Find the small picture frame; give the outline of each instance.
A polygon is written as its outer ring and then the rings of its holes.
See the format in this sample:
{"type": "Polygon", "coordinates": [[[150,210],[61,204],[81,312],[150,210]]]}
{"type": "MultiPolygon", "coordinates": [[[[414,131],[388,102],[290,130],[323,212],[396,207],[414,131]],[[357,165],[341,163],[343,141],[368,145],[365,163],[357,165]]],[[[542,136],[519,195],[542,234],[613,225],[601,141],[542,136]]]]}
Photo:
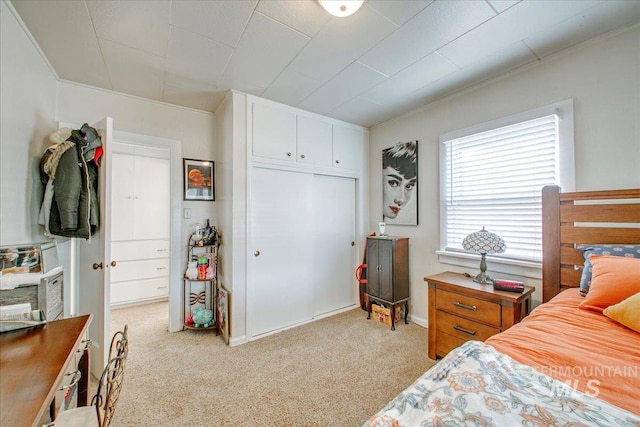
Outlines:
{"type": "Polygon", "coordinates": [[[202,160],[183,158],[183,162],[184,200],[192,200],[215,201],[215,185],[214,162],[209,160],[202,160]]]}
{"type": "Polygon", "coordinates": [[[217,290],[216,313],[216,319],[218,332],[228,346],[229,342],[229,293],[224,287],[220,285],[217,290]]]}

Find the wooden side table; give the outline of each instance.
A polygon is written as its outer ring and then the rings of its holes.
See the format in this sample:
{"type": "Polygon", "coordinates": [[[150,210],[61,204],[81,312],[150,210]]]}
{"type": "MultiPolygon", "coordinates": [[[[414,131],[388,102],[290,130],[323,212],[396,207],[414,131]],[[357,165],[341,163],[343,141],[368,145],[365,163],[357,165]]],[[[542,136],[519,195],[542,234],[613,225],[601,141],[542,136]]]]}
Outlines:
{"type": "Polygon", "coordinates": [[[445,272],[423,278],[428,284],[429,325],[428,356],[432,359],[445,356],[449,351],[469,340],[478,340],[483,341],[492,336],[507,329],[527,316],[531,309],[531,297],[535,287],[525,286],[524,293],[518,293],[494,290],[492,285],[483,285],[475,282],[461,273],[445,272]]]}

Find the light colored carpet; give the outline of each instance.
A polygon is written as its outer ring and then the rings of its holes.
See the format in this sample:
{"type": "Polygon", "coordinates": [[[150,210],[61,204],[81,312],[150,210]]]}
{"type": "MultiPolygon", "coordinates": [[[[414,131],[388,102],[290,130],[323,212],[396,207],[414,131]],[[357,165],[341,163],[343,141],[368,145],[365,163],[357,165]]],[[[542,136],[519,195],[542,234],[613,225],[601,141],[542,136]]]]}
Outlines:
{"type": "Polygon", "coordinates": [[[359,426],[431,366],[434,362],[427,358],[427,330],[415,324],[398,324],[395,332],[382,323],[366,319],[366,312],[356,309],[304,325],[236,347],[229,347],[212,331],[167,332],[167,303],[156,303],[148,305],[114,310],[111,315],[113,332],[128,323],[130,340],[129,353],[123,389],[112,426],[190,426],[359,426]]]}

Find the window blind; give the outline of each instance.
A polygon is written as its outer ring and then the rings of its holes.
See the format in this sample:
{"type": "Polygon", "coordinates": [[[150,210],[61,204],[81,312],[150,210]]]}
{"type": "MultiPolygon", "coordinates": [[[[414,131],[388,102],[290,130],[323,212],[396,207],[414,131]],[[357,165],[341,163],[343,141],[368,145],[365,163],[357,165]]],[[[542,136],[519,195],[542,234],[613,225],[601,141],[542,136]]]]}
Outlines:
{"type": "Polygon", "coordinates": [[[484,227],[502,237],[507,245],[507,251],[501,257],[540,262],[542,257],[541,214],[541,188],[545,185],[558,183],[559,168],[558,119],[555,113],[534,119],[450,140],[444,140],[443,211],[444,249],[450,251],[462,251],[462,241],[465,236],[484,227]]]}

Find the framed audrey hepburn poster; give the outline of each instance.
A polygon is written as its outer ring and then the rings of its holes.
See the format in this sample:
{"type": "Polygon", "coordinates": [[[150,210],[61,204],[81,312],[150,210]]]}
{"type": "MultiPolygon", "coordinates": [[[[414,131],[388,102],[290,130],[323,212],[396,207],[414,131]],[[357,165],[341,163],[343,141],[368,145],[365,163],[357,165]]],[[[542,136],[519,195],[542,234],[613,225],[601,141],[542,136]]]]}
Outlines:
{"type": "Polygon", "coordinates": [[[407,142],[399,142],[392,146],[382,150],[383,200],[383,221],[388,225],[418,225],[418,149],[417,140],[407,142]]]}

